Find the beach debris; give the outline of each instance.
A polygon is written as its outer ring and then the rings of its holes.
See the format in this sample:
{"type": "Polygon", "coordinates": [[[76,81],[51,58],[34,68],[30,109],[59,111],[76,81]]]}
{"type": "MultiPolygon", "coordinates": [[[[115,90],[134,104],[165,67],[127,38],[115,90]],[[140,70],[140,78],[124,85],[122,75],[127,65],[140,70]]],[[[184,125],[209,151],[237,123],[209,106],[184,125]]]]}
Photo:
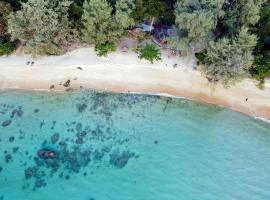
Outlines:
{"type": "Polygon", "coordinates": [[[35,62],[33,60],[31,63],[31,66],[34,65],[35,62]]]}
{"type": "Polygon", "coordinates": [[[37,153],[40,158],[45,159],[53,159],[57,158],[57,154],[56,151],[49,149],[43,148],[37,151],[39,152],[37,153]]]}
{"type": "Polygon", "coordinates": [[[81,67],[77,67],[77,69],[82,70],[84,69],[81,67]]]}
{"type": "Polygon", "coordinates": [[[54,89],[55,87],[55,85],[50,85],[50,90],[54,89]]]}
{"type": "Polygon", "coordinates": [[[175,63],[173,66],[174,69],[178,67],[178,64],[175,63]]]}
{"type": "Polygon", "coordinates": [[[2,124],[3,127],[5,127],[9,126],[12,122],[13,121],[9,119],[9,120],[4,121],[2,124]]]}
{"type": "Polygon", "coordinates": [[[26,65],[30,65],[31,63],[29,60],[26,64],[26,65]]]}
{"type": "Polygon", "coordinates": [[[71,82],[72,81],[68,80],[62,85],[65,87],[69,87],[71,82]]]}

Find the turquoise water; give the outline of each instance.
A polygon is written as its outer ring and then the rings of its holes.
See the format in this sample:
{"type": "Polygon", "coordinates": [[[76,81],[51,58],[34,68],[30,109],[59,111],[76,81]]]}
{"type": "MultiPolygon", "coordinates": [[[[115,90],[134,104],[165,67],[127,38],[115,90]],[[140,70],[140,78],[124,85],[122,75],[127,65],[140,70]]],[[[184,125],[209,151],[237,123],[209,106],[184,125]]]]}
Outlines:
{"type": "Polygon", "coordinates": [[[142,95],[100,93],[88,91],[67,92],[60,94],[53,93],[25,92],[10,91],[0,93],[0,200],[57,200],[61,199],[70,200],[248,200],[270,200],[270,125],[243,115],[218,107],[206,105],[186,100],[142,95]],[[52,158],[45,157],[39,153],[43,150],[54,154],[52,158]]]}

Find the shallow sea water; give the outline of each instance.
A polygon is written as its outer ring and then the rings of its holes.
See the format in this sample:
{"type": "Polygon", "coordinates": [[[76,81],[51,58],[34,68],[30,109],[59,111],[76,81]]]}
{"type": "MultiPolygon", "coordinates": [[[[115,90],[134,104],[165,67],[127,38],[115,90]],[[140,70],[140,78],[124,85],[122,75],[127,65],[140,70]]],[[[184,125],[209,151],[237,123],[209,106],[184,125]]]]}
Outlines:
{"type": "Polygon", "coordinates": [[[76,200],[218,200],[270,200],[270,124],[265,123],[223,108],[194,102],[187,100],[143,95],[102,93],[90,91],[75,91],[60,93],[7,91],[0,93],[0,200],[76,200]],[[55,158],[45,158],[39,155],[40,150],[50,151],[54,153],[55,158]]]}

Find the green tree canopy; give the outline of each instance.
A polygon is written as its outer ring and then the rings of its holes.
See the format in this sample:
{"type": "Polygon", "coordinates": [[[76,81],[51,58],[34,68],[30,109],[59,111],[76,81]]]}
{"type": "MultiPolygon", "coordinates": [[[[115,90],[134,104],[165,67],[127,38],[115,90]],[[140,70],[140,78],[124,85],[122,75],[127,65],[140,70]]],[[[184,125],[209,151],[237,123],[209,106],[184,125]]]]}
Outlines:
{"type": "Polygon", "coordinates": [[[63,46],[71,39],[74,32],[71,28],[70,23],[67,16],[69,7],[72,2],[68,0],[30,0],[27,2],[22,4],[22,9],[11,14],[8,23],[8,31],[11,35],[11,39],[14,40],[19,39],[25,42],[26,48],[26,52],[33,55],[48,54],[60,54],[65,52],[63,46]]]}
{"type": "Polygon", "coordinates": [[[256,44],[257,39],[255,35],[249,34],[247,28],[242,28],[238,35],[238,36],[233,39],[227,38],[223,38],[217,41],[218,42],[211,41],[207,49],[206,58],[205,57],[206,64],[204,67],[204,72],[209,79],[217,81],[223,81],[224,85],[228,86],[243,77],[247,74],[252,65],[253,60],[252,51],[256,44]]]}
{"type": "Polygon", "coordinates": [[[83,27],[81,31],[82,35],[82,40],[87,43],[92,44],[98,45],[108,43],[117,43],[124,32],[126,28],[133,24],[133,20],[130,15],[134,6],[132,0],[117,0],[115,7],[115,12],[113,12],[113,9],[109,3],[105,0],[87,0],[84,4],[84,13],[82,19],[83,27]]]}
{"type": "Polygon", "coordinates": [[[196,47],[200,49],[204,48],[209,40],[211,31],[215,29],[218,23],[218,19],[224,16],[224,11],[222,10],[225,0],[180,0],[176,3],[175,10],[175,15],[176,17],[175,22],[177,31],[175,33],[171,41],[170,41],[173,46],[182,48],[187,51],[191,46],[196,47]]]}
{"type": "Polygon", "coordinates": [[[8,16],[12,10],[12,9],[10,5],[10,4],[4,2],[0,2],[0,37],[5,37],[7,34],[7,24],[8,16]]]}
{"type": "Polygon", "coordinates": [[[262,2],[262,0],[236,0],[238,1],[232,0],[227,0],[224,6],[225,15],[224,18],[221,23],[226,28],[222,31],[227,31],[229,34],[234,35],[238,33],[240,29],[244,26],[247,27],[251,25],[255,25],[258,21],[260,17],[259,15],[262,2]]]}

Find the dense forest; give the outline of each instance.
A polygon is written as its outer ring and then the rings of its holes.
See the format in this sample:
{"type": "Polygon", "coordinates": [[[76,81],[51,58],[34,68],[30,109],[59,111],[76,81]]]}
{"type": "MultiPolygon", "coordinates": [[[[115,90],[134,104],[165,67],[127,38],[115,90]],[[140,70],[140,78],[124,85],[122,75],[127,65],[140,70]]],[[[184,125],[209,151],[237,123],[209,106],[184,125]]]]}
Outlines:
{"type": "MultiPolygon", "coordinates": [[[[0,5],[0,55],[12,53],[18,43],[23,44],[25,52],[34,55],[60,55],[66,52],[70,43],[79,42],[94,45],[98,55],[105,55],[110,51],[114,51],[117,47],[122,36],[127,35],[127,30],[147,20],[152,24],[159,23],[172,27],[172,33],[166,40],[173,51],[180,51],[182,55],[195,54],[202,67],[203,72],[210,82],[215,82],[219,81],[228,86],[247,76],[255,78],[260,82],[259,86],[263,87],[264,79],[270,75],[270,2],[262,0],[145,0],[19,0],[1,0],[0,5]]],[[[148,58],[153,62],[155,58],[160,59],[158,48],[151,44],[141,51],[144,54],[140,57],[148,58]]]]}

